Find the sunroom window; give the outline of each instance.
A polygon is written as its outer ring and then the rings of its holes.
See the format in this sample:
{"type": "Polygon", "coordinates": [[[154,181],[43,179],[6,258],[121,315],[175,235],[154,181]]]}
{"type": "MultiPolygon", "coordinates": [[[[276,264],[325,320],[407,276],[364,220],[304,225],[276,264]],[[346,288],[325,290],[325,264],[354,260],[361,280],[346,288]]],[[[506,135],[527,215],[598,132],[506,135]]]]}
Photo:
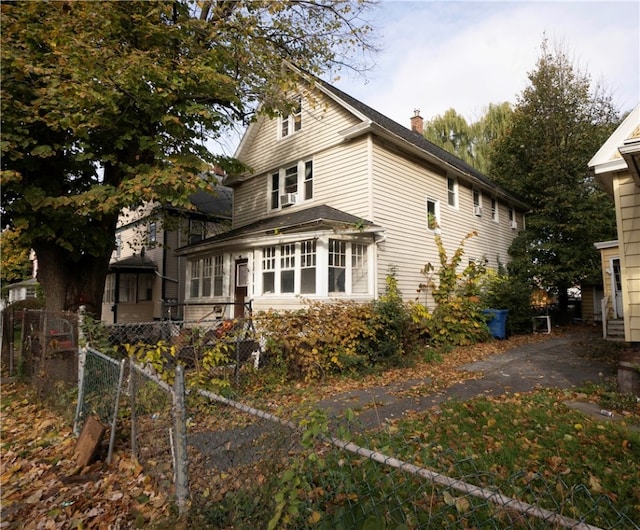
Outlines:
{"type": "Polygon", "coordinates": [[[304,294],[316,293],[316,240],[311,240],[309,241],[304,241],[300,243],[301,249],[301,283],[300,292],[304,294]]]}
{"type": "Polygon", "coordinates": [[[295,286],[295,244],[289,244],[280,246],[280,291],[283,293],[293,293],[295,286]]]}
{"type": "Polygon", "coordinates": [[[346,242],[344,241],[331,239],[329,241],[329,267],[328,271],[329,279],[329,292],[345,292],[346,260],[346,242]]]}

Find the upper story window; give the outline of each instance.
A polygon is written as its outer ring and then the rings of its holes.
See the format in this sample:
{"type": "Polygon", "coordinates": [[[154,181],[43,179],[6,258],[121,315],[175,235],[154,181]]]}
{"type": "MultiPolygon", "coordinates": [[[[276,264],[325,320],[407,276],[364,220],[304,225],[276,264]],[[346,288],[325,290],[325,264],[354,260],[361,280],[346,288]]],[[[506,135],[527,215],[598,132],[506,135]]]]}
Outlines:
{"type": "Polygon", "coordinates": [[[479,217],[482,216],[483,211],[482,208],[482,193],[478,190],[474,189],[472,190],[473,206],[473,214],[479,217]]]}
{"type": "Polygon", "coordinates": [[[302,102],[301,98],[298,98],[295,105],[288,116],[280,118],[280,138],[284,138],[302,129],[302,102]]]}
{"type": "Polygon", "coordinates": [[[157,222],[153,221],[149,223],[148,228],[148,244],[151,245],[155,244],[157,241],[157,222]]]}
{"type": "Polygon", "coordinates": [[[513,229],[517,229],[518,225],[517,226],[516,214],[515,210],[513,207],[509,207],[509,219],[510,227],[513,229]]]}
{"type": "Polygon", "coordinates": [[[291,166],[280,169],[270,175],[269,184],[269,201],[270,209],[273,210],[294,205],[313,198],[313,161],[301,161],[291,166]]]}
{"type": "Polygon", "coordinates": [[[426,204],[427,208],[427,229],[433,231],[437,229],[440,225],[440,214],[439,201],[431,198],[427,198],[426,204]]]}
{"type": "Polygon", "coordinates": [[[189,233],[188,240],[190,244],[200,241],[206,237],[206,226],[205,222],[201,220],[189,219],[189,233]]]}
{"type": "Polygon", "coordinates": [[[457,208],[458,204],[458,187],[457,180],[451,177],[447,177],[447,201],[448,205],[452,207],[457,208]]]}
{"type": "Polygon", "coordinates": [[[494,222],[498,222],[499,220],[499,213],[498,202],[496,198],[492,197],[491,200],[491,218],[494,222]]]}
{"type": "Polygon", "coordinates": [[[115,246],[116,246],[115,251],[115,255],[116,259],[121,257],[122,247],[123,244],[121,235],[117,235],[116,237],[116,241],[115,246]]]}

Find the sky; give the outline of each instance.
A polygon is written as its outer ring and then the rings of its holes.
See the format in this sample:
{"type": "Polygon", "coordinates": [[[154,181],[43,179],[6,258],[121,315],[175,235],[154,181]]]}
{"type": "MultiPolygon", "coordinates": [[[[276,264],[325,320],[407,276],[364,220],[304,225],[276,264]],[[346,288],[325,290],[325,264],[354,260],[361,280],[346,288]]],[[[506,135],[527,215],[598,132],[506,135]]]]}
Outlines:
{"type": "MultiPolygon", "coordinates": [[[[528,85],[528,73],[534,71],[545,35],[552,46],[559,45],[568,55],[576,67],[591,76],[593,84],[601,84],[613,97],[616,107],[622,112],[630,110],[640,102],[640,1],[476,1],[383,0],[369,16],[376,33],[376,44],[383,50],[372,58],[373,66],[361,76],[344,70],[334,85],[402,125],[409,126],[409,119],[417,108],[424,120],[429,120],[452,108],[469,121],[477,121],[489,103],[514,102],[528,85]]],[[[235,142],[231,138],[227,146],[234,148],[235,142]]]]}

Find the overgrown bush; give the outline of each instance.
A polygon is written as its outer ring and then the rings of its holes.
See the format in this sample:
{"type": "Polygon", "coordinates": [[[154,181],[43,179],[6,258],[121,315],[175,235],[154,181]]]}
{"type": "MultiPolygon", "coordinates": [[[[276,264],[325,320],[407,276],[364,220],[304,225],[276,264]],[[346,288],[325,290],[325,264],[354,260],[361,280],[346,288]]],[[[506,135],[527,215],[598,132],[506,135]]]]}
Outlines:
{"type": "Polygon", "coordinates": [[[487,308],[508,310],[507,327],[508,334],[530,332],[532,312],[531,307],[531,288],[526,282],[512,275],[508,275],[501,266],[498,271],[487,271],[481,281],[480,290],[480,300],[482,305],[487,308]]]}
{"type": "Polygon", "coordinates": [[[357,371],[371,362],[366,351],[375,342],[380,322],[376,319],[373,304],[360,304],[348,301],[344,302],[326,303],[312,301],[308,308],[292,311],[267,310],[254,315],[258,330],[266,339],[266,355],[271,369],[279,370],[284,379],[294,380],[301,379],[308,381],[321,378],[324,374],[357,371]]]}
{"type": "Polygon", "coordinates": [[[389,366],[397,366],[402,364],[407,355],[411,353],[415,345],[415,337],[411,335],[411,317],[407,305],[403,302],[402,295],[398,288],[397,278],[393,269],[387,276],[385,293],[373,302],[373,317],[372,328],[376,331],[375,337],[362,345],[362,351],[367,357],[371,365],[382,364],[389,366]]]}
{"type": "Polygon", "coordinates": [[[280,311],[270,310],[258,313],[255,318],[259,331],[266,339],[267,357],[271,370],[281,374],[283,380],[316,380],[327,374],[354,373],[380,366],[396,366],[402,364],[411,345],[407,334],[410,328],[410,316],[399,291],[394,273],[387,276],[387,287],[385,293],[377,300],[371,303],[357,303],[350,301],[328,302],[310,301],[308,308],[294,311],[280,311]]]}
{"type": "Polygon", "coordinates": [[[463,239],[450,261],[439,234],[434,237],[438,249],[440,265],[438,269],[431,263],[426,264],[422,272],[427,278],[426,283],[420,285],[420,290],[430,292],[437,305],[431,314],[425,308],[422,312],[416,303],[413,310],[414,322],[421,320],[424,327],[422,331],[435,346],[452,346],[468,345],[488,340],[490,336],[479,295],[480,291],[480,281],[485,271],[484,263],[471,262],[460,274],[458,268],[464,254],[464,242],[478,233],[472,231],[463,239]]]}

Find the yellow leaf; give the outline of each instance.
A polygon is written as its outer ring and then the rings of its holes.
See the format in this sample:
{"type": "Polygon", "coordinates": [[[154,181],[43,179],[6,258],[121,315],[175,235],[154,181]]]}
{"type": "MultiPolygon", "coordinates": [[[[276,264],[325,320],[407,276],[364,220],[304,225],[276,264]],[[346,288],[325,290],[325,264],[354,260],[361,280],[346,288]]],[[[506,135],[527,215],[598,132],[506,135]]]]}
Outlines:
{"type": "Polygon", "coordinates": [[[592,492],[597,493],[601,493],[603,489],[602,486],[601,482],[599,478],[594,476],[595,475],[590,475],[589,478],[589,487],[592,492]]]}
{"type": "Polygon", "coordinates": [[[311,524],[315,524],[319,523],[322,518],[321,512],[315,511],[308,517],[308,523],[311,524]]]}

